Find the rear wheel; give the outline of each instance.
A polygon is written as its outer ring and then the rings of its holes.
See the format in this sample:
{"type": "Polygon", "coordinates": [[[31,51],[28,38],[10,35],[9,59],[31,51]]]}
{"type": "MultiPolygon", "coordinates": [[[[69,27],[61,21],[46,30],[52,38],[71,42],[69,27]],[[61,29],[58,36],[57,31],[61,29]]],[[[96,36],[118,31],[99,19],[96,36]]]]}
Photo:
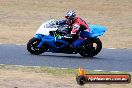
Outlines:
{"type": "Polygon", "coordinates": [[[44,43],[43,46],[39,48],[40,47],[37,47],[41,40],[33,37],[34,38],[31,38],[27,44],[27,50],[32,54],[38,55],[43,53],[47,51],[48,49],[48,48],[44,43]]]}
{"type": "Polygon", "coordinates": [[[99,38],[92,38],[89,40],[88,41],[85,45],[81,47],[81,50],[79,54],[84,57],[92,57],[96,55],[101,51],[102,47],[102,43],[99,38]]]}

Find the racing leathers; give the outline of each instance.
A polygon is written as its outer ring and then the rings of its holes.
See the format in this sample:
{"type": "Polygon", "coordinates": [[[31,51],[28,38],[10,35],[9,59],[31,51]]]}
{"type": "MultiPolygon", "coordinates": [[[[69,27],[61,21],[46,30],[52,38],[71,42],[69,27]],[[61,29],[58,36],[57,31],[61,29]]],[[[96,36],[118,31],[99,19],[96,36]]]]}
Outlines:
{"type": "Polygon", "coordinates": [[[68,28],[69,32],[67,35],[63,36],[62,40],[63,39],[65,41],[69,42],[70,44],[79,38],[79,34],[81,31],[85,31],[90,32],[90,29],[86,22],[79,17],[76,17],[74,21],[70,21],[66,20],[58,21],[58,25],[64,25],[66,24],[71,27],[69,29],[68,28]]]}

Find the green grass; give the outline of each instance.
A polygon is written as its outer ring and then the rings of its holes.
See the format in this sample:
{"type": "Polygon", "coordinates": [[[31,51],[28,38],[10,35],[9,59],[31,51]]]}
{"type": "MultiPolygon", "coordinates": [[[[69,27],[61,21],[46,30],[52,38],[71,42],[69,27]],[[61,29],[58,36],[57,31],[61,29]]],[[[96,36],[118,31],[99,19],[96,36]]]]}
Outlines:
{"type": "MultiPolygon", "coordinates": [[[[72,69],[68,68],[70,69],[58,68],[53,67],[39,66],[41,67],[37,66],[36,67],[34,66],[35,67],[29,66],[22,66],[8,65],[0,65],[0,69],[9,70],[17,70],[27,72],[43,73],[46,73],[51,74],[57,76],[61,76],[72,75],[76,76],[78,69],[72,69]]],[[[128,74],[132,75],[132,73],[128,72],[122,72],[124,71],[120,72],[116,72],[104,71],[100,71],[86,70],[86,73],[89,74],[128,74]]]]}

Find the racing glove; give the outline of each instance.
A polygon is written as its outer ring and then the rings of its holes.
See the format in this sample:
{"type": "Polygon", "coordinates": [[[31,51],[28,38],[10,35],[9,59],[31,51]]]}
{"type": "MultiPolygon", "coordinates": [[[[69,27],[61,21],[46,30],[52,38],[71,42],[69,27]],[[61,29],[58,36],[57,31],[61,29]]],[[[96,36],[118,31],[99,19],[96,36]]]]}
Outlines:
{"type": "Polygon", "coordinates": [[[57,34],[56,37],[58,39],[62,39],[62,36],[59,34],[57,34]]]}

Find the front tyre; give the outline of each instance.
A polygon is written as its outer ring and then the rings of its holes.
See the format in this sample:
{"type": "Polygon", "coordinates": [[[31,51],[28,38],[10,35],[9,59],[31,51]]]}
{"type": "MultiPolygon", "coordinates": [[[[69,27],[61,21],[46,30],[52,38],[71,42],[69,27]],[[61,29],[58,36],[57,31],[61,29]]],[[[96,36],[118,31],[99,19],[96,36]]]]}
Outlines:
{"type": "Polygon", "coordinates": [[[96,55],[101,51],[102,47],[102,43],[99,38],[92,38],[89,40],[88,41],[85,45],[81,47],[81,50],[79,54],[84,57],[92,57],[96,55]]]}
{"type": "Polygon", "coordinates": [[[48,49],[48,47],[47,46],[43,46],[39,48],[37,47],[41,40],[34,37],[32,38],[31,38],[27,44],[27,50],[32,54],[38,55],[44,53],[42,52],[46,52],[48,49]]]}

